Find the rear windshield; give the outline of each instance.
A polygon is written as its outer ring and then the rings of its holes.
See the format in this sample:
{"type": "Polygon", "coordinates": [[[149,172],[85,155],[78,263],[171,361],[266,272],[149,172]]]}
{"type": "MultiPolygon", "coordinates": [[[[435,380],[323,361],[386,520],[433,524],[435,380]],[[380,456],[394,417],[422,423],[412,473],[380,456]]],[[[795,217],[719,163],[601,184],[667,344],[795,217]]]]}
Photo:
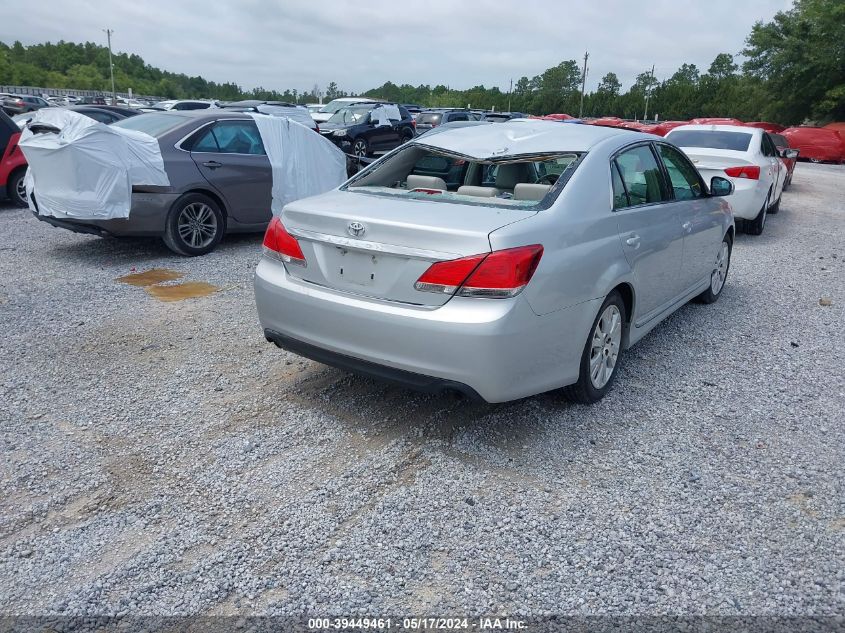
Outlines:
{"type": "Polygon", "coordinates": [[[670,132],[666,137],[679,147],[691,147],[721,149],[735,151],[747,151],[753,134],[730,131],[700,130],[676,130],[670,132]]]}
{"type": "Polygon", "coordinates": [[[541,155],[504,157],[491,161],[474,160],[412,143],[358,174],[343,188],[351,192],[481,206],[529,209],[546,209],[556,197],[577,167],[581,153],[564,151],[541,155]]]}
{"type": "Polygon", "coordinates": [[[146,133],[152,136],[157,136],[170,130],[185,122],[185,117],[173,112],[163,112],[159,113],[147,113],[131,117],[115,122],[112,126],[146,133]]]}
{"type": "Polygon", "coordinates": [[[442,117],[442,113],[420,113],[417,118],[417,122],[420,124],[424,124],[439,123],[442,117]]]}

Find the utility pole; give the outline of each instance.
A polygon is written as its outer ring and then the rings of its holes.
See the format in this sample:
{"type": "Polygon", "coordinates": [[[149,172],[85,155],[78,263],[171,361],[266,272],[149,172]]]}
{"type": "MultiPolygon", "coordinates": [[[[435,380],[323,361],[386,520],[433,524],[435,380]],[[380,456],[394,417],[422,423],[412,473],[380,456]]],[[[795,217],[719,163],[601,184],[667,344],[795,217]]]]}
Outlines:
{"type": "Polygon", "coordinates": [[[110,29],[105,29],[104,31],[107,35],[108,42],[109,58],[110,72],[112,92],[112,106],[116,105],[116,97],[114,77],[112,57],[111,42],[111,35],[114,31],[110,29]]]}
{"type": "Polygon", "coordinates": [[[511,96],[513,88],[513,80],[511,77],[510,82],[510,86],[508,94],[508,112],[511,112],[511,96]]]}
{"type": "Polygon", "coordinates": [[[585,50],[584,62],[582,74],[582,79],[581,94],[579,112],[579,118],[582,118],[583,114],[583,107],[584,101],[585,87],[587,72],[587,62],[589,54],[585,50]]]}
{"type": "MultiPolygon", "coordinates": [[[[646,87],[645,104],[645,110],[643,120],[646,121],[648,117],[648,105],[651,89],[651,81],[646,87]]],[[[654,74],[655,66],[653,65],[650,73],[652,81],[654,80],[654,74]]]]}

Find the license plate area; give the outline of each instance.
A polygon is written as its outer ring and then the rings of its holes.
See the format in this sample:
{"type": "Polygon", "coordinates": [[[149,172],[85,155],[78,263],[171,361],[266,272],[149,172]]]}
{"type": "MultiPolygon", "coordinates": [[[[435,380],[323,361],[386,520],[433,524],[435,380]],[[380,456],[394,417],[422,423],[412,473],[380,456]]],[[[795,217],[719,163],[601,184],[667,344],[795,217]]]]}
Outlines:
{"type": "Polygon", "coordinates": [[[376,284],[379,278],[379,255],[338,248],[335,248],[331,263],[334,275],[344,282],[360,286],[372,286],[376,284]]]}

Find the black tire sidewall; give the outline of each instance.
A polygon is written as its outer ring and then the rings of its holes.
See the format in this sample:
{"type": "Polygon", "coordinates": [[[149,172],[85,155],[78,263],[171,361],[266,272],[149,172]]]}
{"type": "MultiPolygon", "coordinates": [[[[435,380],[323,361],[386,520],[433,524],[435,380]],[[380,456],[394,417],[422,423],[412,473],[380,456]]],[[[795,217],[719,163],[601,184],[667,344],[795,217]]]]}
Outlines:
{"type": "Polygon", "coordinates": [[[211,252],[220,242],[225,232],[225,220],[219,205],[211,198],[203,194],[195,193],[190,193],[179,198],[172,206],[166,221],[164,240],[169,247],[179,254],[190,256],[199,256],[211,252]],[[214,239],[209,245],[201,248],[195,248],[185,243],[179,234],[177,223],[179,215],[186,206],[198,202],[208,205],[216,216],[218,229],[214,239]]]}

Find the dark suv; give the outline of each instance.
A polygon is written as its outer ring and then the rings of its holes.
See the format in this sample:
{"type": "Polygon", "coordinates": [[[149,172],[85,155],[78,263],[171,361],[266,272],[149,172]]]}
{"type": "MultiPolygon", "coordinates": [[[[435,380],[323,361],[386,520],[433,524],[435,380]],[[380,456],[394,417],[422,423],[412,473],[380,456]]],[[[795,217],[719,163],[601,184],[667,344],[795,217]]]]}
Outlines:
{"type": "Polygon", "coordinates": [[[359,156],[370,156],[375,152],[391,150],[415,137],[415,122],[411,114],[401,105],[377,102],[355,104],[337,111],[328,121],[320,124],[320,133],[339,147],[343,152],[359,156]]]}
{"type": "Polygon", "coordinates": [[[444,109],[442,110],[428,110],[419,113],[416,118],[416,126],[417,134],[422,134],[440,125],[456,121],[470,121],[479,120],[481,117],[475,113],[468,110],[456,109],[444,109]]]}

